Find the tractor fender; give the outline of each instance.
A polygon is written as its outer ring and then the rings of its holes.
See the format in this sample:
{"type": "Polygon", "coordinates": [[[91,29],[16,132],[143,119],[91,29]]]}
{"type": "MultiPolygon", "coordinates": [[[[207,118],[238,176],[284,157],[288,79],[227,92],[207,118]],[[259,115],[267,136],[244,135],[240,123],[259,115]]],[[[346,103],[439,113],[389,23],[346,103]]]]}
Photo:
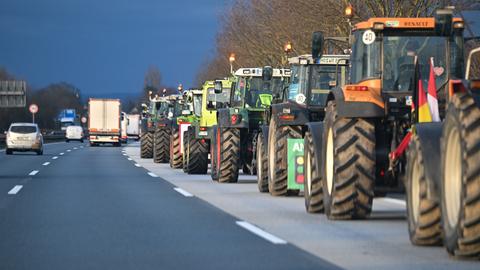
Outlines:
{"type": "Polygon", "coordinates": [[[441,181],[441,172],[440,168],[441,160],[441,153],[440,144],[442,133],[443,124],[439,122],[434,122],[430,123],[419,123],[415,125],[415,130],[421,146],[422,154],[424,158],[425,173],[427,181],[427,197],[430,199],[438,202],[439,198],[441,181]]]}
{"type": "Polygon", "coordinates": [[[328,97],[327,101],[335,100],[337,111],[338,117],[348,117],[370,118],[385,117],[385,110],[379,106],[373,103],[367,102],[346,102],[344,96],[342,88],[336,88],[331,91],[328,97]]]}
{"type": "Polygon", "coordinates": [[[298,104],[290,101],[285,103],[273,104],[271,106],[271,117],[276,119],[277,126],[286,126],[284,125],[293,126],[300,126],[305,124],[310,121],[309,111],[306,106],[298,104]],[[283,115],[293,115],[295,119],[291,120],[283,120],[279,117],[283,115]]]}
{"type": "Polygon", "coordinates": [[[312,137],[314,145],[315,156],[317,157],[316,162],[316,168],[319,168],[319,172],[323,172],[323,163],[324,165],[323,159],[322,161],[324,155],[321,153],[323,152],[322,147],[323,143],[324,123],[322,122],[310,122],[306,124],[307,131],[309,131],[312,137]]]}

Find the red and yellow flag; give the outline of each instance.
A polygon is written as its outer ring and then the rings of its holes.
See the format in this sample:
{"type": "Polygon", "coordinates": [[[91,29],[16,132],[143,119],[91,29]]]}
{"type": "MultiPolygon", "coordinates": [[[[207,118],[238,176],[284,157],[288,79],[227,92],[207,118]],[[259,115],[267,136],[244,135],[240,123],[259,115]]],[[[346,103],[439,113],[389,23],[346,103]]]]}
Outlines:
{"type": "Polygon", "coordinates": [[[427,100],[426,94],[424,90],[423,85],[421,80],[419,80],[418,83],[418,122],[432,122],[432,115],[431,115],[429,106],[427,100]]]}
{"type": "Polygon", "coordinates": [[[430,59],[430,71],[428,85],[428,92],[427,96],[428,104],[430,109],[432,120],[435,122],[440,122],[437,94],[436,91],[437,91],[435,77],[434,69],[435,69],[433,57],[431,58],[430,59]]]}

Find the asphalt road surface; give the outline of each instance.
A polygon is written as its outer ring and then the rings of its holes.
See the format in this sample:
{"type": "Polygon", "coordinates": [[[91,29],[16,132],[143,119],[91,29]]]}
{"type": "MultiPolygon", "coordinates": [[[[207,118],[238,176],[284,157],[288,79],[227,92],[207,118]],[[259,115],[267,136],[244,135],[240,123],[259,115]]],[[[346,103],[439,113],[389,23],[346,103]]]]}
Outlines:
{"type": "MultiPolygon", "coordinates": [[[[0,269],[236,269],[337,269],[339,265],[326,256],[320,256],[306,251],[294,243],[270,232],[242,216],[218,206],[210,201],[198,197],[195,189],[187,191],[157,175],[170,170],[152,163],[152,171],[141,166],[152,161],[143,161],[139,164],[122,152],[122,148],[106,147],[92,147],[78,143],[56,143],[46,145],[43,157],[28,153],[7,156],[0,150],[0,269]]],[[[208,187],[212,197],[224,194],[213,194],[220,185],[205,180],[205,177],[177,175],[208,187]]],[[[300,230],[311,228],[297,228],[294,221],[277,226],[300,230]]],[[[138,146],[130,146],[127,151],[135,158],[139,151],[138,146]]],[[[285,220],[284,211],[278,208],[278,222],[285,220]]],[[[343,253],[346,260],[358,257],[348,251],[343,253]]],[[[258,218],[271,218],[271,213],[260,213],[258,218]]],[[[286,199],[288,204],[296,205],[299,201],[286,199]]],[[[299,211],[295,216],[311,217],[299,211]]],[[[273,203],[278,200],[261,195],[273,203]]],[[[245,210],[254,205],[256,201],[251,201],[245,210]]],[[[259,197],[252,191],[252,198],[259,197]]],[[[240,186],[229,186],[232,190],[240,186]]],[[[235,206],[242,207],[237,203],[231,203],[235,206]]],[[[468,266],[467,262],[458,264],[468,266]]]]}

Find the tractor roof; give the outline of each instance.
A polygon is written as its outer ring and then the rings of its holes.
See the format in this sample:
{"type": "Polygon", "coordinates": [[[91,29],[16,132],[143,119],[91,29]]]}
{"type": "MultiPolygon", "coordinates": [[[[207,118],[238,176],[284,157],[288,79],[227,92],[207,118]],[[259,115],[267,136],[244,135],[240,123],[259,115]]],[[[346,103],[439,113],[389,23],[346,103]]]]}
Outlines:
{"type": "MultiPolygon", "coordinates": [[[[379,17],[377,18],[371,18],[366,21],[361,22],[356,24],[355,27],[356,30],[363,29],[369,29],[374,28],[374,24],[383,24],[384,28],[401,29],[435,29],[435,19],[431,17],[415,18],[385,18],[379,17]]],[[[453,18],[453,22],[463,22],[462,18],[453,18]]]]}
{"type": "MultiPolygon", "coordinates": [[[[261,77],[263,72],[263,68],[241,68],[235,71],[235,76],[246,77],[261,77]]],[[[289,77],[291,74],[289,69],[281,68],[282,69],[277,68],[273,68],[273,77],[289,77]]]]}
{"type": "MultiPolygon", "coordinates": [[[[345,60],[349,60],[351,56],[347,55],[322,55],[321,59],[315,64],[326,65],[335,65],[340,62],[338,61],[345,60]]],[[[294,57],[288,58],[289,64],[297,64],[303,65],[312,64],[316,63],[310,54],[305,54],[307,55],[302,55],[294,57]]],[[[347,64],[346,61],[345,64],[347,64]]]]}

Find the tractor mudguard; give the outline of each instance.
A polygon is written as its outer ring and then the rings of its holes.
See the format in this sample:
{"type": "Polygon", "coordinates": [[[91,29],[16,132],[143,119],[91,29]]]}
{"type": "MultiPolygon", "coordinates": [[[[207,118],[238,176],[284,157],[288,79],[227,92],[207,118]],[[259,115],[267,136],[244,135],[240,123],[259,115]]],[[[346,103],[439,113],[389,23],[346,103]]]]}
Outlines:
{"type": "Polygon", "coordinates": [[[377,105],[373,103],[367,102],[346,102],[344,98],[343,90],[339,88],[335,88],[337,89],[332,90],[329,96],[328,100],[335,100],[337,109],[337,115],[340,117],[372,118],[381,117],[385,117],[385,110],[377,105]]]}
{"type": "Polygon", "coordinates": [[[415,125],[415,130],[420,143],[424,160],[425,171],[427,182],[427,197],[432,200],[438,202],[439,200],[441,176],[440,164],[441,164],[440,142],[442,134],[443,123],[437,122],[433,122],[431,123],[419,123],[415,125]]]}
{"type": "Polygon", "coordinates": [[[272,104],[271,109],[271,117],[274,117],[278,126],[283,126],[287,125],[292,126],[302,126],[306,124],[306,123],[310,121],[309,112],[306,106],[301,105],[290,101],[286,103],[272,104]],[[289,119],[289,116],[294,117],[289,119]]]}
{"type": "Polygon", "coordinates": [[[323,166],[324,162],[322,160],[323,157],[322,152],[323,137],[324,129],[324,123],[322,122],[310,122],[306,124],[307,130],[308,131],[309,131],[311,135],[313,140],[316,157],[318,157],[317,160],[316,168],[319,168],[319,172],[321,172],[324,170],[323,166]]]}
{"type": "Polygon", "coordinates": [[[247,128],[249,127],[248,118],[248,112],[245,111],[247,110],[241,109],[229,108],[225,108],[223,109],[219,109],[217,112],[217,119],[218,125],[222,127],[235,128],[247,128]],[[232,123],[232,116],[234,113],[238,117],[235,119],[237,119],[236,123],[232,123]],[[235,110],[238,110],[238,113],[235,113],[235,110]]]}

